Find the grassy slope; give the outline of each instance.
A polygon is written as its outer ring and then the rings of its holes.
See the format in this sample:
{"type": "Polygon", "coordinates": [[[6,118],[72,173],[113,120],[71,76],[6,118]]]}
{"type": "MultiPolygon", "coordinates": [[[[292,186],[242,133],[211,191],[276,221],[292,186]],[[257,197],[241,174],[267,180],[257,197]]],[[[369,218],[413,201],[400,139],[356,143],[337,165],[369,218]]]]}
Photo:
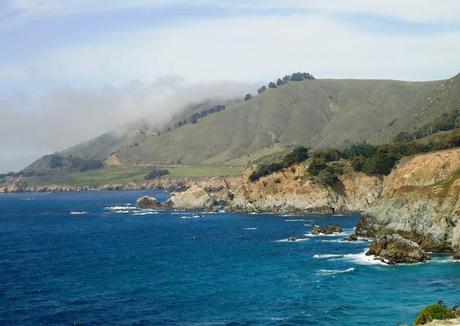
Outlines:
{"type": "MultiPolygon", "coordinates": [[[[54,184],[63,185],[70,185],[81,186],[85,185],[92,186],[98,186],[108,184],[145,183],[144,177],[152,167],[147,166],[119,166],[115,167],[109,167],[104,169],[73,173],[65,175],[56,175],[52,176],[28,178],[27,181],[30,185],[54,184]]],[[[184,166],[182,167],[166,167],[170,172],[170,176],[177,177],[232,176],[240,175],[242,170],[236,167],[222,167],[200,166],[184,166]]]]}
{"type": "Polygon", "coordinates": [[[448,81],[410,82],[387,80],[318,80],[298,82],[291,82],[276,89],[270,89],[246,102],[227,106],[225,111],[213,114],[201,119],[195,124],[190,124],[159,135],[154,135],[132,130],[121,136],[104,135],[92,141],[70,148],[68,152],[85,157],[95,157],[104,160],[111,152],[116,152],[121,161],[126,164],[155,164],[162,165],[181,164],[201,166],[205,165],[218,166],[222,165],[235,166],[242,166],[263,156],[282,151],[288,146],[302,145],[316,148],[346,145],[353,142],[365,140],[381,144],[401,131],[412,131],[415,126],[421,126],[439,116],[444,112],[451,111],[460,105],[460,75],[448,81]]]}
{"type": "MultiPolygon", "coordinates": [[[[289,145],[301,145],[313,147],[339,146],[358,141],[365,140],[377,143],[385,141],[403,130],[411,130],[430,121],[444,112],[452,110],[454,106],[460,102],[460,92],[449,92],[444,82],[418,82],[346,80],[315,80],[317,81],[292,82],[277,89],[270,89],[249,101],[238,105],[229,106],[226,111],[209,116],[194,124],[190,124],[158,136],[143,135],[133,132],[126,135],[119,147],[119,154],[122,161],[128,163],[153,162],[161,164],[168,164],[180,162],[188,164],[233,164],[246,165],[254,152],[267,151],[276,143],[279,148],[289,145]],[[132,143],[139,143],[138,147],[133,147],[132,143]],[[439,100],[430,103],[430,98],[439,100]]],[[[453,89],[460,90],[458,77],[453,89]]]]}

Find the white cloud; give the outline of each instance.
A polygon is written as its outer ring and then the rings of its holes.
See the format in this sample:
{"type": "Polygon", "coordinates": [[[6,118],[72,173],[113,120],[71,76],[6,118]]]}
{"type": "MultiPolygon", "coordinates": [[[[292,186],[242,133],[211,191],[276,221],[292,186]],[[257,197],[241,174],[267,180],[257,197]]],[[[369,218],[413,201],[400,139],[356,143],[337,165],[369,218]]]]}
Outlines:
{"type": "Polygon", "coordinates": [[[401,36],[367,33],[330,19],[323,15],[306,15],[295,14],[287,16],[252,16],[209,19],[160,29],[148,29],[131,32],[107,34],[104,40],[92,43],[71,44],[24,65],[0,69],[0,78],[39,78],[85,80],[95,80],[120,83],[138,80],[148,81],[159,76],[172,74],[184,76],[188,80],[208,81],[217,80],[264,81],[293,71],[306,70],[323,77],[426,79],[451,76],[460,70],[458,59],[460,52],[460,32],[448,32],[440,34],[401,36]]]}
{"type": "Polygon", "coordinates": [[[460,18],[460,1],[456,0],[349,0],[255,0],[250,1],[236,0],[223,0],[219,1],[203,0],[121,0],[114,1],[108,0],[7,0],[8,6],[16,19],[23,20],[58,15],[78,14],[91,12],[126,9],[149,8],[170,5],[202,5],[222,7],[232,9],[270,9],[319,10],[325,13],[358,13],[380,15],[385,15],[413,22],[442,21],[458,22],[460,18]]]}
{"type": "Polygon", "coordinates": [[[159,78],[152,83],[133,82],[119,87],[107,86],[96,88],[62,88],[46,96],[38,98],[27,97],[13,98],[6,102],[0,103],[0,149],[0,173],[13,169],[23,168],[25,163],[29,163],[43,154],[61,150],[109,131],[124,130],[129,125],[160,127],[169,122],[172,116],[183,109],[187,104],[200,102],[205,99],[220,99],[241,97],[255,85],[226,82],[200,83],[190,84],[176,77],[159,78]]]}

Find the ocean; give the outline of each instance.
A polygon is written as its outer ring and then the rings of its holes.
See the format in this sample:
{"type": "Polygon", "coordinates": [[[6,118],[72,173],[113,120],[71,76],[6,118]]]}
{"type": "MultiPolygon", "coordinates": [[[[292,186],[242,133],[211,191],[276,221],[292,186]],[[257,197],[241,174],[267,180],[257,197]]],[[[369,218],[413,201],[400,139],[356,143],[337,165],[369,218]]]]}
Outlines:
{"type": "Polygon", "coordinates": [[[343,242],[343,237],[353,231],[359,217],[327,215],[283,216],[271,214],[256,214],[188,212],[138,210],[131,206],[140,195],[149,194],[165,201],[167,193],[159,191],[101,191],[76,193],[28,193],[0,195],[0,325],[344,325],[394,325],[413,322],[422,306],[442,300],[449,305],[460,304],[460,263],[451,262],[449,255],[437,255],[427,264],[389,266],[379,263],[364,255],[369,241],[343,242]],[[313,236],[309,233],[315,225],[323,226],[340,223],[345,233],[335,236],[313,236]],[[294,235],[300,240],[293,243],[285,240],[294,235]]]}

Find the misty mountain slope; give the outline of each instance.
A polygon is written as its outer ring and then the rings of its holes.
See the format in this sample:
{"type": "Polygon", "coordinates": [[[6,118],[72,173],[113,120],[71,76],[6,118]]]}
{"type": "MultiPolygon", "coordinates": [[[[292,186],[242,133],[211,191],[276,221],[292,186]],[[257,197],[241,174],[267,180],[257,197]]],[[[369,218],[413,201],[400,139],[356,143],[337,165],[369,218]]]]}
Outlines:
{"type": "Polygon", "coordinates": [[[113,133],[106,133],[86,142],[76,145],[66,150],[65,152],[80,157],[90,157],[100,159],[104,159],[108,157],[111,153],[117,150],[121,140],[124,136],[118,136],[113,133]]]}
{"type": "Polygon", "coordinates": [[[444,112],[450,112],[460,106],[460,75],[446,81],[411,82],[388,80],[310,80],[299,82],[290,82],[275,89],[269,89],[246,102],[230,105],[224,110],[199,119],[196,123],[190,123],[159,135],[132,129],[121,136],[104,135],[92,141],[74,147],[65,152],[86,157],[105,159],[111,153],[116,153],[117,158],[124,164],[190,164],[194,165],[245,164],[256,154],[268,151],[275,146],[279,150],[287,146],[301,145],[317,148],[322,147],[341,146],[364,140],[376,143],[381,143],[403,131],[410,131],[432,121],[444,112]]]}

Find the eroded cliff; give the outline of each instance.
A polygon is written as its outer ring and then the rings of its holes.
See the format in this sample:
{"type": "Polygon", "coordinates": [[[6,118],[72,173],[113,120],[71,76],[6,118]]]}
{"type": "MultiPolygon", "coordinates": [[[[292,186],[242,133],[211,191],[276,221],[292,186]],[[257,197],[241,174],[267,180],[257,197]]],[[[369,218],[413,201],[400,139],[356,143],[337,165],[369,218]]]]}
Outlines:
{"type": "Polygon", "coordinates": [[[169,202],[170,207],[181,209],[187,208],[211,210],[223,209],[235,211],[247,211],[293,213],[338,213],[361,212],[362,217],[357,232],[364,235],[373,236],[396,233],[416,242],[428,251],[453,252],[460,258],[460,172],[460,149],[453,149],[408,157],[399,162],[389,175],[384,177],[372,176],[353,171],[347,161],[341,161],[343,173],[333,185],[326,185],[317,178],[310,175],[307,170],[309,161],[304,162],[262,178],[254,182],[248,180],[251,169],[247,170],[241,177],[197,181],[187,191],[173,193],[169,202]]]}

